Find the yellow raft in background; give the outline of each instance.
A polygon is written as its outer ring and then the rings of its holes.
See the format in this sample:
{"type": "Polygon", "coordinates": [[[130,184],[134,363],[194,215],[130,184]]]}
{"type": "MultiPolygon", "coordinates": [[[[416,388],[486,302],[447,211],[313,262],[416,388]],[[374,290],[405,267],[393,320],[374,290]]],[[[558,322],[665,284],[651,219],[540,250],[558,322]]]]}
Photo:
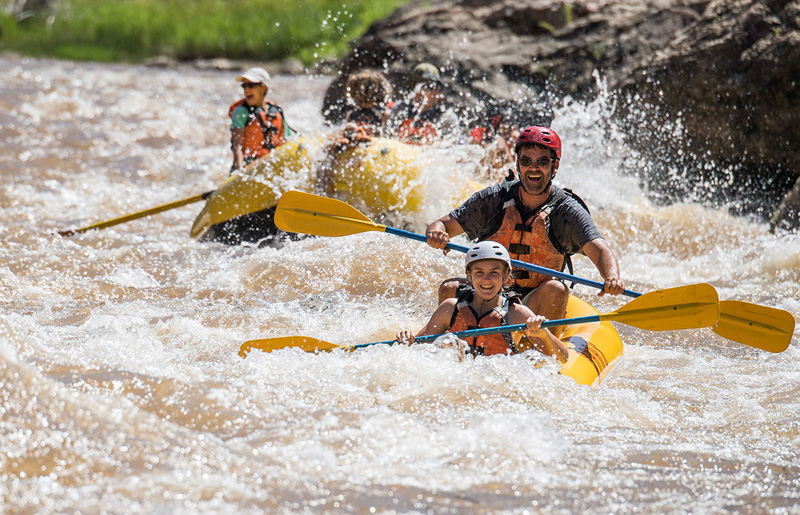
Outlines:
{"type": "Polygon", "coordinates": [[[293,189],[309,191],[314,187],[311,152],[313,142],[299,138],[290,141],[271,152],[269,156],[249,167],[246,173],[234,175],[225,180],[207,200],[205,205],[195,220],[190,233],[193,238],[235,244],[245,241],[254,242],[273,239],[278,232],[272,220],[277,201],[284,192],[293,189]]]}
{"type": "Polygon", "coordinates": [[[334,188],[336,198],[355,206],[370,216],[378,216],[383,213],[395,211],[404,212],[418,212],[426,199],[421,177],[422,172],[419,166],[420,147],[407,145],[396,140],[377,138],[367,147],[350,147],[337,156],[334,174],[334,188]]]}
{"type": "MultiPolygon", "coordinates": [[[[275,150],[244,173],[231,176],[208,198],[204,207],[195,220],[190,233],[193,238],[235,244],[245,241],[268,243],[281,235],[273,220],[275,208],[281,195],[290,190],[313,192],[316,181],[316,164],[312,158],[322,145],[322,141],[299,138],[288,142],[275,150]]],[[[419,149],[394,140],[376,138],[368,147],[357,146],[340,153],[334,164],[334,192],[337,197],[354,204],[374,216],[393,211],[412,212],[419,210],[424,200],[424,190],[420,179],[421,171],[418,165],[419,149]]]]}
{"type": "MultiPolygon", "coordinates": [[[[623,355],[623,345],[620,335],[611,323],[607,321],[570,325],[559,337],[564,343],[568,350],[569,356],[568,361],[562,366],[561,374],[573,378],[577,383],[597,387],[620,362],[623,355]]],[[[598,311],[588,303],[570,294],[565,318],[571,318],[598,315],[598,311]]]]}
{"type": "MultiPolygon", "coordinates": [[[[208,198],[204,207],[195,220],[190,233],[193,238],[235,244],[250,242],[269,244],[284,235],[274,224],[274,214],[277,203],[282,194],[290,190],[311,192],[315,190],[317,168],[322,157],[325,142],[321,139],[299,138],[286,143],[252,166],[245,173],[231,176],[208,198]]],[[[428,172],[421,148],[390,139],[376,138],[367,146],[354,146],[341,152],[333,162],[333,196],[355,206],[369,216],[380,217],[389,213],[409,214],[419,212],[428,200],[423,174],[428,172]]],[[[483,186],[475,181],[461,181],[466,184],[454,187],[452,206],[457,205],[483,186]]]]}

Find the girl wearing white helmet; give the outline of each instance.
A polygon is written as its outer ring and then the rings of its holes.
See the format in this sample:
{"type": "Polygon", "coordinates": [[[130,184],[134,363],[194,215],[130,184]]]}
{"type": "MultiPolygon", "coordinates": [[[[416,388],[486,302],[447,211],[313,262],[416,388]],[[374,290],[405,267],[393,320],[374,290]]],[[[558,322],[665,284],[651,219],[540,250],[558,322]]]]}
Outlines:
{"type": "Polygon", "coordinates": [[[513,354],[534,348],[546,355],[553,355],[562,363],[566,362],[568,355],[565,345],[547,329],[540,327],[546,318],[535,314],[514,296],[503,293],[504,286],[510,284],[511,262],[508,252],[504,246],[494,241],[484,241],[473,245],[466,254],[465,263],[467,278],[472,286],[457,297],[444,300],[435,311],[426,325],[415,335],[409,330],[400,331],[396,338],[398,342],[410,344],[419,336],[506,325],[526,324],[527,328],[522,332],[500,334],[498,333],[465,338],[473,355],[513,354]]]}

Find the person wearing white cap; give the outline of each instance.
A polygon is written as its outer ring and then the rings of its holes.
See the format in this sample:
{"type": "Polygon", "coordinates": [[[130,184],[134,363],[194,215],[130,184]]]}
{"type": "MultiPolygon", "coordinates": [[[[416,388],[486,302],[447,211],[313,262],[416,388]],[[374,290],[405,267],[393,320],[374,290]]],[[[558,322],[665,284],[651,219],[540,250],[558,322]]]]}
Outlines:
{"type": "Polygon", "coordinates": [[[230,106],[229,113],[231,120],[231,147],[233,154],[232,172],[258,159],[266,156],[275,148],[283,144],[292,132],[286,121],[282,109],[277,105],[265,99],[269,89],[270,77],[267,71],[259,67],[253,67],[235,78],[240,83],[245,97],[230,106]]]}
{"type": "Polygon", "coordinates": [[[564,344],[547,329],[540,327],[546,318],[535,314],[514,295],[505,293],[503,287],[511,282],[511,260],[508,251],[502,244],[492,241],[483,241],[472,245],[466,255],[465,262],[466,273],[470,287],[460,290],[458,297],[449,298],[443,301],[435,311],[426,325],[415,335],[410,331],[404,330],[397,333],[396,340],[401,343],[412,344],[417,336],[431,335],[470,329],[522,324],[526,324],[525,331],[501,334],[497,333],[465,338],[470,354],[477,355],[514,354],[530,349],[535,349],[546,355],[553,356],[561,363],[567,362],[568,353],[564,344]]]}

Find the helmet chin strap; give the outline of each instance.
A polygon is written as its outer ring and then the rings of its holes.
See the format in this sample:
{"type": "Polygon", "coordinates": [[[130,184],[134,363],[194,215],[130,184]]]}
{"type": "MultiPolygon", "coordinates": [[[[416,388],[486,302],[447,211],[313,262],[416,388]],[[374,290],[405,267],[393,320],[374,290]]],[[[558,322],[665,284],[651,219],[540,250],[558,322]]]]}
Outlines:
{"type": "Polygon", "coordinates": [[[553,169],[551,173],[551,175],[550,179],[546,185],[543,191],[548,191],[550,188],[556,175],[557,171],[556,169],[553,169]]]}

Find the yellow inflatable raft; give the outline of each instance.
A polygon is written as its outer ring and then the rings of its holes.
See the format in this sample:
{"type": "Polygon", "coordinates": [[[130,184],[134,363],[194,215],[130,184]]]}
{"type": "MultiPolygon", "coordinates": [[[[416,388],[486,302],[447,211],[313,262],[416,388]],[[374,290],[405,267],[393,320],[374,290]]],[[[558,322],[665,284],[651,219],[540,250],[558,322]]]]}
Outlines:
{"type": "MultiPolygon", "coordinates": [[[[560,369],[561,374],[570,377],[579,384],[596,387],[621,363],[623,354],[623,345],[619,334],[609,321],[574,324],[568,326],[560,337],[568,350],[568,360],[560,369]]],[[[269,352],[290,347],[299,348],[308,352],[330,351],[336,349],[351,351],[358,348],[386,344],[391,345],[397,343],[392,340],[383,341],[350,346],[337,344],[303,336],[288,336],[284,337],[251,340],[243,343],[240,348],[239,355],[245,358],[253,349],[269,352]]],[[[599,314],[592,306],[574,296],[569,297],[566,318],[595,317],[599,314]]]]}
{"type": "MultiPolygon", "coordinates": [[[[290,190],[313,192],[316,182],[316,164],[312,156],[321,154],[322,140],[301,139],[289,141],[251,167],[243,174],[230,177],[207,199],[206,204],[194,222],[190,233],[193,238],[236,244],[245,241],[267,243],[281,234],[273,221],[275,207],[281,195],[290,190]]],[[[417,211],[425,198],[420,178],[421,170],[417,162],[419,150],[415,147],[393,140],[377,138],[368,146],[357,146],[345,150],[334,160],[333,183],[334,195],[373,216],[392,211],[417,211]]]]}
{"type": "MultiPolygon", "coordinates": [[[[231,176],[210,196],[191,228],[192,238],[235,244],[246,242],[270,243],[279,240],[283,233],[276,228],[273,219],[276,205],[281,195],[290,190],[311,192],[315,190],[317,169],[323,157],[325,142],[320,139],[313,140],[300,138],[286,143],[240,175],[231,176]]],[[[376,138],[367,146],[355,146],[342,151],[332,162],[332,195],[352,205],[369,216],[380,217],[389,213],[415,213],[421,210],[427,199],[423,174],[427,172],[426,161],[421,148],[390,139],[376,138]]],[[[454,178],[449,182],[455,184],[452,205],[457,205],[483,186],[477,182],[454,178]]]]}
{"type": "Polygon", "coordinates": [[[394,211],[407,212],[415,212],[419,210],[424,200],[424,186],[421,180],[421,170],[419,166],[420,152],[419,147],[411,146],[395,140],[377,138],[367,147],[351,147],[339,154],[335,162],[334,183],[335,197],[348,203],[370,216],[377,216],[382,213],[394,211]]]}
{"type": "MultiPolygon", "coordinates": [[[[617,331],[609,321],[569,325],[560,337],[568,349],[569,353],[568,361],[562,366],[561,373],[572,378],[578,383],[595,387],[599,385],[603,380],[621,361],[623,354],[623,343],[617,331]]],[[[571,295],[568,302],[566,318],[571,318],[598,315],[598,311],[584,301],[571,295]]]]}
{"type": "Polygon", "coordinates": [[[279,233],[274,225],[273,218],[278,199],[286,191],[293,189],[310,192],[314,183],[311,153],[313,142],[303,139],[294,139],[277,148],[267,157],[248,167],[245,173],[234,175],[225,180],[206,201],[205,205],[195,220],[190,233],[193,238],[233,244],[245,242],[271,241],[279,233]]]}

